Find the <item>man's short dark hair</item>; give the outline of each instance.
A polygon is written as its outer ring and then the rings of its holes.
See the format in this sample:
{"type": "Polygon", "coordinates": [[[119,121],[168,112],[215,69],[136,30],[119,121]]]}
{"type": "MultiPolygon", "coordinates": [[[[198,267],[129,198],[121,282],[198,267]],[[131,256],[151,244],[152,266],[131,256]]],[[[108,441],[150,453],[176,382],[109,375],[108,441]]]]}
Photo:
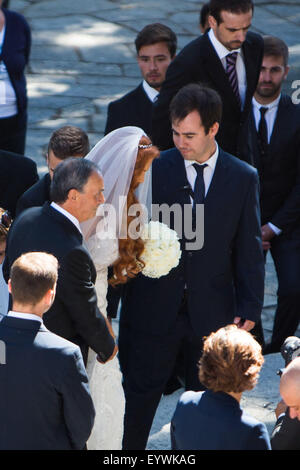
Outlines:
{"type": "Polygon", "coordinates": [[[49,289],[53,289],[57,281],[58,273],[58,261],[52,254],[41,252],[29,252],[16,259],[11,268],[10,277],[13,302],[18,302],[24,305],[35,305],[40,302],[49,289]]]}
{"type": "Polygon", "coordinates": [[[89,160],[82,158],[74,158],[70,157],[58,164],[54,171],[50,189],[51,201],[58,203],[63,203],[67,200],[69,191],[75,189],[80,192],[84,192],[84,187],[91,175],[96,172],[102,175],[97,165],[89,160]]]}
{"type": "Polygon", "coordinates": [[[170,117],[172,122],[181,121],[186,118],[187,115],[194,111],[198,112],[205,130],[205,133],[208,134],[209,130],[213,125],[216,122],[220,123],[222,115],[222,102],[218,93],[213,89],[196,84],[190,84],[183,87],[173,98],[170,105],[170,117]]]}
{"type": "Polygon", "coordinates": [[[283,58],[284,66],[288,66],[289,54],[288,48],[285,42],[279,38],[272,36],[265,36],[263,37],[264,45],[264,56],[270,56],[279,57],[283,58]]]}
{"type": "Polygon", "coordinates": [[[81,128],[73,126],[63,126],[52,133],[48,146],[48,154],[51,149],[57,158],[62,160],[69,157],[82,157],[86,156],[89,151],[89,139],[87,135],[81,128]]]}
{"type": "Polygon", "coordinates": [[[202,6],[202,7],[200,11],[199,20],[199,22],[203,29],[204,29],[207,21],[207,19],[210,13],[209,8],[209,1],[202,6]]]}
{"type": "Polygon", "coordinates": [[[210,0],[209,5],[210,15],[213,16],[218,24],[222,23],[221,12],[225,11],[236,14],[240,14],[249,12],[250,10],[254,11],[254,5],[252,0],[210,0]]]}
{"type": "Polygon", "coordinates": [[[136,38],[135,43],[136,50],[138,54],[141,47],[155,44],[161,42],[165,42],[172,58],[175,56],[177,47],[177,38],[175,33],[168,27],[160,23],[154,23],[146,26],[139,32],[136,38]]]}

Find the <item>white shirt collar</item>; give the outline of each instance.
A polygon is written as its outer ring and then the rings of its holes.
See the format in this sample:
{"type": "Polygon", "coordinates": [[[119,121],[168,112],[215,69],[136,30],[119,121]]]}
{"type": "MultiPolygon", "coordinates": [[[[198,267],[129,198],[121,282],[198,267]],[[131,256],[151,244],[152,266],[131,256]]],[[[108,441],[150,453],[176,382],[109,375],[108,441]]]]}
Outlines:
{"type": "Polygon", "coordinates": [[[186,169],[191,166],[195,163],[200,165],[205,163],[206,164],[214,171],[216,164],[219,152],[219,148],[217,142],[216,145],[216,150],[212,156],[207,160],[204,162],[200,163],[196,161],[188,160],[185,159],[184,161],[186,169]]]}
{"type": "Polygon", "coordinates": [[[59,212],[70,220],[76,227],[79,231],[81,233],[82,233],[79,221],[71,214],[63,208],[54,202],[52,202],[51,205],[51,207],[59,212]]]}
{"type": "Polygon", "coordinates": [[[143,80],[143,86],[144,90],[151,102],[154,102],[156,99],[159,93],[160,92],[150,86],[146,81],[147,80],[143,80]]]}
{"type": "Polygon", "coordinates": [[[240,53],[241,51],[241,49],[229,50],[218,40],[214,34],[214,33],[213,29],[210,29],[208,35],[211,42],[215,50],[220,59],[221,60],[227,56],[229,54],[236,52],[240,53]]]}
{"type": "Polygon", "coordinates": [[[252,101],[253,105],[257,107],[259,110],[262,107],[267,107],[265,108],[271,109],[277,107],[278,107],[280,99],[281,99],[281,93],[277,98],[277,99],[268,104],[263,104],[259,103],[253,96],[252,101]]]}
{"type": "Polygon", "coordinates": [[[43,323],[42,318],[37,315],[33,314],[18,312],[13,311],[9,311],[7,315],[13,317],[27,320],[31,320],[38,321],[41,323],[43,323]]]}

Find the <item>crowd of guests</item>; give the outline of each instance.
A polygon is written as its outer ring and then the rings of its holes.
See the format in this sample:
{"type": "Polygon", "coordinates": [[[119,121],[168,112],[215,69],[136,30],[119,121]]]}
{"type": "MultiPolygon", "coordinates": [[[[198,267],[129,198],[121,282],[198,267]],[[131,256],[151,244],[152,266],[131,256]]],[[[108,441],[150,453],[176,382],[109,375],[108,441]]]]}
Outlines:
{"type": "Polygon", "coordinates": [[[7,344],[9,361],[5,366],[0,364],[0,390],[13,396],[26,383],[28,366],[37,370],[23,399],[39,403],[39,414],[19,400],[17,414],[25,424],[17,429],[1,399],[1,421],[7,427],[0,448],[7,449],[38,449],[83,449],[93,428],[95,411],[89,391],[86,369],[90,347],[102,364],[115,359],[117,348],[111,324],[121,304],[119,353],[126,402],[123,450],[145,449],[159,398],[183,386],[188,390],[180,399],[171,422],[171,445],[173,449],[225,449],[248,450],[279,448],[299,448],[300,359],[294,358],[282,375],[279,390],[284,401],[276,410],[277,421],[271,441],[265,425],[244,413],[240,405],[242,393],[255,387],[265,354],[280,352],[285,339],[295,334],[299,323],[300,277],[299,243],[300,150],[300,108],[281,90],[289,71],[287,45],[279,38],[249,32],[254,11],[252,0],[212,0],[200,10],[200,37],[186,45],[177,56],[177,35],[168,27],[159,23],[146,25],[137,35],[135,45],[142,81],[137,88],[108,105],[105,134],[109,135],[124,126],[143,128],[145,136],[135,142],[136,152],[145,162],[134,172],[146,173],[152,161],[152,199],[154,203],[205,204],[205,244],[201,251],[184,250],[179,268],[158,283],[137,275],[117,288],[109,286],[107,294],[107,320],[99,311],[94,287],[96,276],[93,260],[83,242],[80,224],[94,217],[98,206],[104,202],[105,175],[100,174],[96,165],[85,158],[90,150],[88,135],[80,128],[65,125],[50,136],[47,153],[48,173],[39,180],[35,162],[24,156],[26,129],[26,88],[24,72],[30,54],[30,30],[24,18],[11,10],[0,8],[1,75],[6,84],[0,93],[0,153],[0,263],[4,263],[0,278],[0,339],[7,344]],[[277,308],[270,342],[265,342],[260,316],[263,304],[264,264],[268,251],[273,258],[278,279],[277,308]],[[37,418],[30,433],[24,431],[33,415],[37,418]]]}

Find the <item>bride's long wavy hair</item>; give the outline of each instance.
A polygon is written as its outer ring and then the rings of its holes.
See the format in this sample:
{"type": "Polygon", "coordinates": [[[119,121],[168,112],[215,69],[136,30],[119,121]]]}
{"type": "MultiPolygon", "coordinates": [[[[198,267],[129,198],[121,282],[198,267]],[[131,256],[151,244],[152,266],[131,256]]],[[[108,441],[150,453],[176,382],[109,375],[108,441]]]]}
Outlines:
{"type": "MultiPolygon", "coordinates": [[[[113,266],[114,277],[109,280],[111,285],[123,284],[127,282],[129,278],[135,277],[140,268],[140,263],[143,267],[144,263],[141,261],[140,257],[144,249],[144,243],[141,238],[133,239],[128,236],[125,238],[119,239],[119,257],[113,266]]],[[[139,148],[133,175],[127,197],[127,218],[126,222],[127,226],[127,234],[130,223],[134,220],[135,216],[128,215],[128,212],[131,206],[139,203],[137,198],[135,192],[140,183],[140,178],[149,164],[151,164],[153,160],[159,156],[159,149],[153,145],[147,148],[139,148]]],[[[139,145],[150,145],[151,141],[144,135],[140,140],[139,145]]]]}

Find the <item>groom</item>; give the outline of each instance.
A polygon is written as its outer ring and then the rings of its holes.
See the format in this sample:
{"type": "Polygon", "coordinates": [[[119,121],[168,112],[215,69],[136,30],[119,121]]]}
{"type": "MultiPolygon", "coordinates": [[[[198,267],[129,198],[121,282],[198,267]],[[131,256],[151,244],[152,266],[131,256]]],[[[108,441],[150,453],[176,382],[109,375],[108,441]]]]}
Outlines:
{"type": "Polygon", "coordinates": [[[185,353],[185,373],[186,389],[198,390],[202,388],[198,378],[197,363],[201,355],[203,337],[225,325],[234,323],[247,330],[251,330],[259,319],[263,303],[264,281],[264,263],[261,245],[258,192],[258,179],[256,170],[218,147],[215,140],[221,118],[222,106],[220,97],[215,91],[192,83],[181,89],[173,99],[170,110],[175,148],[165,151],[153,164],[153,204],[179,205],[182,211],[204,199],[204,226],[197,221],[196,232],[204,231],[204,244],[202,248],[189,247],[183,234],[181,242],[182,253],[179,265],[167,275],[155,280],[140,275],[126,286],[122,302],[119,342],[120,361],[123,374],[126,400],[125,423],[123,449],[145,449],[152,422],[166,382],[174,365],[178,351],[182,346],[185,353]]]}

